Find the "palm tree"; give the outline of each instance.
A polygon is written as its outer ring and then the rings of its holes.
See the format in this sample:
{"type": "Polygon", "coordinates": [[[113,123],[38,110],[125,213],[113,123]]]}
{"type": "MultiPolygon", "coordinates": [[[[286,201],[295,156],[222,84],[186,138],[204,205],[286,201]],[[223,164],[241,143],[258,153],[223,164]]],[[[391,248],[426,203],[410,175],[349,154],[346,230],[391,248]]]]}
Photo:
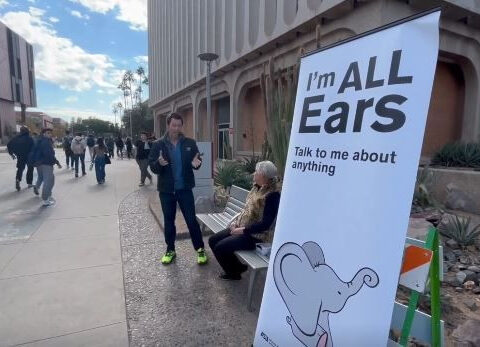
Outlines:
{"type": "Polygon", "coordinates": [[[143,90],[142,88],[142,84],[145,78],[145,71],[143,67],[139,66],[136,71],[136,73],[138,76],[138,86],[137,90],[138,96],[138,102],[140,105],[142,98],[142,94],[143,90]]]}

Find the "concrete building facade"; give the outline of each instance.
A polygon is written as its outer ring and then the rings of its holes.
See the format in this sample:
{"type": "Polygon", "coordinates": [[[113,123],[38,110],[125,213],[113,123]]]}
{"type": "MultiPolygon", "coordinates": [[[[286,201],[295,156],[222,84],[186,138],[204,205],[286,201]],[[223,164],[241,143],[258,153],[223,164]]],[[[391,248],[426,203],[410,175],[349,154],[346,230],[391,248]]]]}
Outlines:
{"type": "Polygon", "coordinates": [[[36,107],[35,71],[34,66],[33,50],[32,46],[17,34],[0,22],[0,140],[5,143],[13,134],[16,128],[15,109],[15,105],[19,106],[24,110],[28,107],[36,107]]]}
{"type": "Polygon", "coordinates": [[[220,56],[212,65],[212,130],[214,145],[214,156],[224,158],[229,151],[235,156],[248,155],[260,151],[265,131],[265,111],[259,83],[260,74],[264,71],[266,62],[273,56],[276,67],[287,68],[297,61],[299,49],[303,48],[307,52],[316,48],[318,43],[325,45],[362,33],[435,6],[442,6],[439,55],[422,154],[429,157],[444,144],[453,141],[478,141],[480,137],[480,32],[480,2],[471,0],[247,0],[243,1],[225,0],[177,0],[149,0],[148,5],[150,106],[154,112],[156,136],[161,135],[165,129],[165,118],[172,110],[182,113],[185,119],[185,134],[204,141],[207,128],[206,119],[205,84],[206,65],[197,58],[198,53],[213,52],[220,56]]]}

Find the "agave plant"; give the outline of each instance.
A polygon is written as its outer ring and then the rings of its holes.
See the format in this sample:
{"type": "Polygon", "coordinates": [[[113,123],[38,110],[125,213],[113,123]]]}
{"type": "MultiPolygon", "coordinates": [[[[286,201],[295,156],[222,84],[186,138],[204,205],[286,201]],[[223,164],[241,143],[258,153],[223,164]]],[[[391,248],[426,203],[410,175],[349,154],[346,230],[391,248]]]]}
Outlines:
{"type": "Polygon", "coordinates": [[[242,163],[243,169],[246,173],[251,174],[255,172],[257,163],[260,162],[260,158],[257,156],[254,156],[250,157],[245,157],[242,163]]]}
{"type": "Polygon", "coordinates": [[[217,164],[214,176],[214,181],[215,185],[223,187],[224,189],[228,191],[229,187],[236,183],[235,182],[241,174],[241,168],[238,162],[234,161],[219,161],[217,164]]]}
{"type": "MultiPolygon", "coordinates": [[[[264,101],[266,121],[267,137],[272,153],[273,160],[277,167],[280,176],[282,177],[285,169],[293,115],[297,87],[299,67],[300,67],[299,59],[295,65],[288,68],[283,71],[279,69],[275,72],[273,58],[270,58],[268,65],[269,74],[262,73],[260,77],[260,84],[264,101]]],[[[303,51],[299,51],[299,57],[301,53],[303,51]]]]}
{"type": "Polygon", "coordinates": [[[462,143],[458,142],[456,143],[450,143],[445,145],[437,152],[435,154],[432,160],[432,165],[438,165],[450,167],[471,167],[475,168],[480,167],[480,144],[476,143],[462,143]]]}
{"type": "Polygon", "coordinates": [[[480,234],[480,223],[475,226],[471,226],[471,218],[460,217],[456,215],[452,216],[449,216],[447,223],[440,225],[439,228],[440,233],[448,237],[453,239],[460,245],[464,247],[474,244],[475,240],[480,234]]]}

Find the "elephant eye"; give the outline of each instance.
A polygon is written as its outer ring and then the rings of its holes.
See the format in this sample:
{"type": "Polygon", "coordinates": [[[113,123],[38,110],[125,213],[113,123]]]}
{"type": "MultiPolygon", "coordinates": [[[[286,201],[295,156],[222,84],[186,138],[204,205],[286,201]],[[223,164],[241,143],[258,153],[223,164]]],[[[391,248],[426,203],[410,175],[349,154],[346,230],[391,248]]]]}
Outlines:
{"type": "Polygon", "coordinates": [[[340,295],[341,295],[341,292],[340,291],[336,292],[340,295]]]}

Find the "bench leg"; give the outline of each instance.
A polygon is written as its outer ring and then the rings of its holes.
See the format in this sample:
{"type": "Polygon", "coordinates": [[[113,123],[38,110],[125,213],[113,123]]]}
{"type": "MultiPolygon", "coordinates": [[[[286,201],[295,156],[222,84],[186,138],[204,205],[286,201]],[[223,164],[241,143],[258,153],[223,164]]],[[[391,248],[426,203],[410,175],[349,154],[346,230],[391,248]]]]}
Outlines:
{"type": "Polygon", "coordinates": [[[257,274],[258,271],[252,269],[250,273],[250,276],[248,290],[247,298],[248,304],[248,309],[249,311],[253,311],[252,303],[253,289],[253,288],[257,274]]]}

